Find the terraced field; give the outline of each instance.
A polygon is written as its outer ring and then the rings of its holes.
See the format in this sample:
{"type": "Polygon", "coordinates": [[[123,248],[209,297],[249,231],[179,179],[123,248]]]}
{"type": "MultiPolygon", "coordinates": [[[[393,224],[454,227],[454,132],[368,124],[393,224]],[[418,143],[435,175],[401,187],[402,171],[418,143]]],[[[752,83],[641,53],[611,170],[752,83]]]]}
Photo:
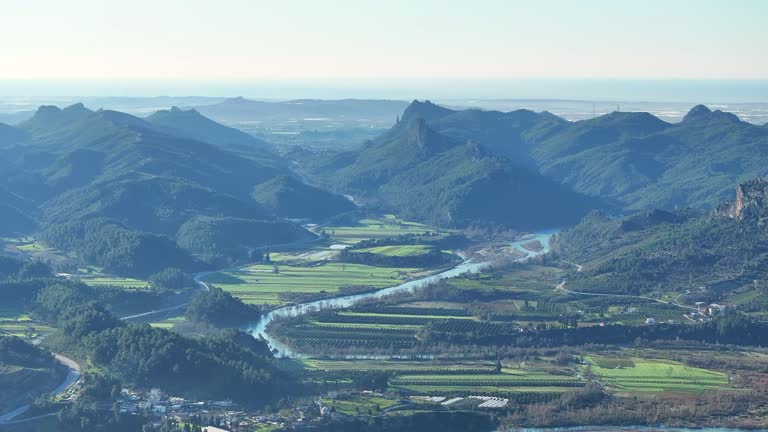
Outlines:
{"type": "Polygon", "coordinates": [[[595,356],[586,359],[590,363],[589,372],[614,390],[621,393],[701,393],[705,391],[726,387],[729,383],[728,377],[725,373],[687,366],[681,363],[669,360],[633,358],[617,360],[609,358],[602,358],[595,356]]]}
{"type": "Polygon", "coordinates": [[[20,314],[15,311],[0,311],[0,336],[15,336],[24,337],[28,336],[35,337],[39,335],[52,332],[54,329],[47,325],[34,320],[28,314],[20,314]]]}
{"type": "Polygon", "coordinates": [[[254,265],[241,269],[212,274],[202,278],[205,282],[210,283],[227,291],[249,303],[260,304],[280,304],[284,303],[279,294],[294,293],[337,294],[342,287],[359,286],[382,288],[397,285],[406,280],[419,270],[410,268],[381,268],[358,264],[349,264],[329,262],[313,266],[265,265],[254,265]]]}

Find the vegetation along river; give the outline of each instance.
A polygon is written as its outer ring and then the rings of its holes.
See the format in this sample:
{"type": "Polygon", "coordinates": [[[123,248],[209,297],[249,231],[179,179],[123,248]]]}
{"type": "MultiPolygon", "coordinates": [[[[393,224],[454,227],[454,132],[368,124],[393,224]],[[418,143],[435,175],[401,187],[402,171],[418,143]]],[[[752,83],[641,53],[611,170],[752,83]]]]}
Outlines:
{"type": "MultiPolygon", "coordinates": [[[[282,317],[296,317],[322,309],[336,309],[347,308],[363,300],[375,298],[381,298],[395,293],[406,292],[413,292],[419,288],[443,279],[452,278],[468,272],[477,272],[490,265],[490,262],[475,262],[471,259],[466,259],[457,266],[439,273],[422,278],[409,281],[396,286],[385,288],[372,292],[321,300],[280,308],[263,315],[258,323],[247,331],[253,335],[265,339],[278,357],[299,357],[303,354],[292,351],[289,347],[270,335],[267,331],[268,326],[274,319],[282,317]]],[[[512,242],[510,246],[527,255],[519,260],[524,260],[549,252],[550,248],[549,240],[558,231],[550,230],[539,233],[528,235],[519,240],[512,242]],[[531,242],[537,240],[541,243],[542,248],[535,252],[522,248],[523,244],[531,242]]]]}

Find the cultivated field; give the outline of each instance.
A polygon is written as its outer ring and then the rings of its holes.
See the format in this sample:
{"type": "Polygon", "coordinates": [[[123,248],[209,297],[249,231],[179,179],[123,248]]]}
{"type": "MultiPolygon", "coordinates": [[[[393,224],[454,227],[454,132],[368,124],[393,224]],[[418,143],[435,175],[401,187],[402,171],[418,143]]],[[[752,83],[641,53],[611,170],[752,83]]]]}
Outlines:
{"type": "Polygon", "coordinates": [[[390,246],[383,246],[359,249],[357,249],[353,252],[378,254],[388,256],[416,256],[428,253],[433,249],[426,245],[392,245],[390,246]]]}
{"type": "Polygon", "coordinates": [[[382,288],[397,285],[405,281],[418,271],[418,269],[406,268],[382,268],[356,264],[347,264],[335,262],[326,262],[314,266],[264,265],[254,265],[241,269],[207,275],[203,280],[227,291],[249,303],[268,304],[278,304],[285,303],[280,294],[298,293],[321,294],[338,294],[343,287],[363,286],[377,288],[382,288]]]}
{"type": "Polygon", "coordinates": [[[364,219],[360,220],[356,226],[330,226],[325,228],[326,233],[330,235],[334,242],[349,244],[354,244],[363,240],[396,237],[401,235],[412,234],[420,235],[428,233],[447,233],[450,231],[434,228],[420,223],[404,221],[393,215],[386,215],[381,217],[364,219]]]}
{"type": "Polygon", "coordinates": [[[113,286],[126,289],[146,289],[150,288],[150,283],[147,281],[137,279],[120,277],[99,275],[100,276],[84,276],[80,278],[82,282],[90,286],[113,286]]]}
{"type": "Polygon", "coordinates": [[[0,336],[36,337],[43,334],[52,332],[54,330],[50,326],[34,320],[28,314],[21,314],[16,311],[11,310],[7,311],[0,310],[0,336]]]}
{"type": "Polygon", "coordinates": [[[728,378],[725,373],[687,366],[681,363],[669,360],[649,359],[634,357],[619,358],[609,357],[591,356],[586,359],[589,365],[585,373],[590,373],[614,390],[621,393],[701,393],[708,390],[722,388],[728,385],[728,378]]]}

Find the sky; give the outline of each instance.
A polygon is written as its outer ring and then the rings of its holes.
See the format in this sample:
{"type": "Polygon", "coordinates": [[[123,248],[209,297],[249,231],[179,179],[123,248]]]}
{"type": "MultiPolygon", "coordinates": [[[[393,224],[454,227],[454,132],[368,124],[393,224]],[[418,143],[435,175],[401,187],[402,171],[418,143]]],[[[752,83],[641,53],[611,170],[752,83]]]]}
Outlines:
{"type": "Polygon", "coordinates": [[[0,0],[0,91],[31,82],[140,82],[277,83],[348,82],[422,80],[550,80],[737,80],[768,81],[768,1],[756,0],[529,0],[385,0],[130,0],[0,0]]]}

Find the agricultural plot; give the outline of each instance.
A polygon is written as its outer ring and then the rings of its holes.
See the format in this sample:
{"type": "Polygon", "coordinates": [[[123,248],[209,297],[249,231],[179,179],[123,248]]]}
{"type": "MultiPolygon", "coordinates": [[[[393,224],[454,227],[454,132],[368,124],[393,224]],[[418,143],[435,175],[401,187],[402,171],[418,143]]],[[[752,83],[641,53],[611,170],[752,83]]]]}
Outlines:
{"type": "Polygon", "coordinates": [[[320,248],[303,251],[293,252],[276,252],[270,253],[270,258],[272,262],[280,263],[288,265],[303,265],[325,261],[329,261],[335,259],[339,254],[340,251],[320,248]]]}
{"type": "Polygon", "coordinates": [[[353,252],[362,253],[369,253],[390,256],[397,256],[401,257],[408,256],[415,256],[427,254],[433,249],[427,245],[392,245],[388,246],[381,246],[354,250],[353,252]]]}
{"type": "Polygon", "coordinates": [[[513,296],[521,300],[548,300],[557,298],[553,291],[553,287],[558,283],[564,273],[559,268],[532,265],[521,269],[505,272],[499,278],[497,274],[481,273],[479,278],[465,279],[459,278],[450,280],[452,286],[469,290],[494,290],[513,296]]]}
{"type": "Polygon", "coordinates": [[[48,247],[43,244],[43,243],[35,241],[18,243],[15,247],[20,250],[25,252],[30,253],[42,252],[48,250],[48,247]]]}
{"type": "Polygon", "coordinates": [[[406,360],[344,360],[312,359],[306,358],[301,360],[305,368],[310,369],[332,371],[343,370],[388,371],[403,373],[440,373],[477,371],[481,373],[491,373],[494,369],[494,362],[477,360],[479,361],[460,360],[448,361],[432,360],[428,361],[406,360]]]}
{"type": "Polygon", "coordinates": [[[363,240],[396,237],[402,235],[411,234],[422,235],[430,232],[445,233],[449,232],[445,230],[436,229],[420,223],[404,221],[392,215],[386,215],[379,218],[370,218],[360,220],[356,226],[330,226],[325,228],[326,233],[330,235],[334,242],[349,244],[354,244],[363,240]]]}
{"type": "Polygon", "coordinates": [[[27,337],[33,338],[53,331],[54,329],[47,325],[32,319],[29,315],[23,314],[19,314],[13,311],[0,311],[0,336],[16,336],[24,338],[27,337]]]}
{"type": "Polygon", "coordinates": [[[99,275],[97,276],[89,276],[81,277],[80,280],[84,283],[90,286],[112,286],[127,289],[149,289],[152,285],[147,281],[137,279],[109,276],[99,275]]]}
{"type": "Polygon", "coordinates": [[[723,373],[700,368],[690,367],[678,362],[668,360],[635,358],[605,358],[593,356],[586,359],[590,366],[585,369],[585,373],[594,375],[599,381],[603,382],[610,388],[620,393],[701,393],[705,391],[726,387],[729,381],[727,375],[723,373]]]}
{"type": "Polygon", "coordinates": [[[180,323],[185,321],[183,314],[174,316],[163,319],[159,321],[149,323],[151,326],[157,328],[161,328],[170,330],[176,325],[180,323]]]}
{"type": "Polygon", "coordinates": [[[381,268],[358,264],[349,264],[329,262],[314,266],[264,265],[253,265],[245,268],[207,275],[203,280],[227,291],[249,303],[259,304],[282,304],[281,294],[296,293],[327,294],[331,295],[339,293],[343,287],[363,287],[382,288],[398,285],[409,278],[418,269],[404,268],[381,268]]]}
{"type": "Polygon", "coordinates": [[[342,413],[350,415],[369,414],[376,414],[389,407],[396,405],[397,401],[393,399],[387,399],[382,397],[370,395],[356,395],[343,399],[323,399],[321,405],[333,408],[342,413]]]}
{"type": "Polygon", "coordinates": [[[545,371],[533,370],[520,370],[504,369],[502,373],[474,373],[470,374],[462,373],[397,375],[397,377],[390,380],[390,386],[394,389],[404,390],[419,394],[462,394],[466,395],[475,393],[496,394],[521,392],[528,393],[559,393],[583,386],[583,382],[574,377],[549,374],[545,371]]]}
{"type": "Polygon", "coordinates": [[[335,350],[354,348],[362,350],[377,351],[387,351],[413,348],[417,344],[416,329],[393,327],[388,328],[332,327],[324,327],[311,325],[297,325],[288,327],[281,330],[280,339],[304,352],[331,352],[335,350]]]}

